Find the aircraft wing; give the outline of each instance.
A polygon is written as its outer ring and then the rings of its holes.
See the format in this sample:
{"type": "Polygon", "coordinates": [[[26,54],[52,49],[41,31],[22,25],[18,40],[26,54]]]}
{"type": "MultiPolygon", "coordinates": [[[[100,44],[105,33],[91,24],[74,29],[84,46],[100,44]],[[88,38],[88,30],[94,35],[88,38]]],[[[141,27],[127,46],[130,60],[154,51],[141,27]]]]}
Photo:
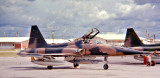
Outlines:
{"type": "Polygon", "coordinates": [[[48,54],[43,54],[33,53],[29,53],[27,54],[23,54],[25,55],[21,54],[22,55],[19,54],[17,55],[23,56],[34,57],[49,56],[59,57],[72,56],[82,56],[78,54],[68,53],[65,54],[61,53],[48,54]]]}
{"type": "Polygon", "coordinates": [[[72,56],[81,56],[78,54],[70,54],[66,53],[66,54],[59,53],[56,53],[52,54],[42,54],[42,56],[50,56],[59,57],[72,56]]]}

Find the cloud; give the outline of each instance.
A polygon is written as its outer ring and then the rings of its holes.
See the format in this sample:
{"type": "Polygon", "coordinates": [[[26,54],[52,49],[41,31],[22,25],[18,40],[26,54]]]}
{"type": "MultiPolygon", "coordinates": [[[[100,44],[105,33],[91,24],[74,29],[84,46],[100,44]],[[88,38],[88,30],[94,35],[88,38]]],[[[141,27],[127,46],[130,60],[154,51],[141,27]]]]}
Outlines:
{"type": "Polygon", "coordinates": [[[118,3],[116,5],[117,10],[122,13],[125,14],[129,14],[127,13],[131,12],[132,6],[133,5],[130,5],[118,3]]]}
{"type": "Polygon", "coordinates": [[[33,1],[37,1],[35,0],[27,0],[32,2],[33,1]]]}
{"type": "MultiPolygon", "coordinates": [[[[146,13],[144,12],[149,11],[155,8],[155,5],[147,4],[149,3],[142,5],[138,5],[134,3],[130,4],[117,3],[116,6],[116,10],[118,14],[119,12],[122,16],[126,16],[129,17],[133,15],[134,13],[134,16],[139,15],[142,15],[140,14],[145,15],[142,13],[146,13]]],[[[141,16],[137,16],[140,17],[141,19],[141,16]]],[[[134,17],[134,18],[135,18],[136,17],[134,17]]]]}
{"type": "Polygon", "coordinates": [[[95,18],[98,19],[102,19],[103,20],[111,18],[115,18],[117,16],[114,14],[109,14],[104,10],[100,10],[102,11],[98,11],[94,13],[89,14],[89,17],[93,19],[95,18]]]}
{"type": "Polygon", "coordinates": [[[157,31],[158,26],[160,25],[159,20],[160,22],[160,16],[159,18],[160,13],[159,8],[160,10],[160,6],[158,2],[146,0],[141,1],[137,0],[105,0],[46,0],[48,1],[40,0],[1,0],[0,3],[0,22],[1,32],[11,32],[17,31],[21,32],[22,36],[28,36],[30,26],[33,25],[37,24],[45,37],[50,37],[51,39],[51,32],[55,30],[55,38],[61,38],[63,34],[65,38],[78,37],[82,36],[85,32],[92,28],[97,28],[102,32],[100,33],[112,32],[117,33],[121,33],[125,34],[125,30],[129,27],[132,27],[136,29],[142,37],[146,35],[142,32],[145,32],[145,29],[147,29],[153,33],[155,33],[151,31],[157,31]],[[9,28],[11,27],[12,29],[9,28]],[[23,35],[26,34],[28,35],[23,35]]]}
{"type": "Polygon", "coordinates": [[[145,3],[154,4],[159,4],[160,2],[159,0],[135,0],[135,4],[136,3],[140,5],[147,4],[145,3]]]}

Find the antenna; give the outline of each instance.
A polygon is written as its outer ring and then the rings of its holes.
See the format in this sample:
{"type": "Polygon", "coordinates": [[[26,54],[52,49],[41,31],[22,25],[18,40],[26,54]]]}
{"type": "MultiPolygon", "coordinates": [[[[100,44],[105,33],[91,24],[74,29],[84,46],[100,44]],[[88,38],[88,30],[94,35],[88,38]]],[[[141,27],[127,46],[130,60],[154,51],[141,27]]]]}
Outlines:
{"type": "Polygon", "coordinates": [[[54,31],[52,31],[52,36],[53,42],[54,44],[54,31]]]}
{"type": "Polygon", "coordinates": [[[6,36],[4,31],[3,35],[4,33],[4,38],[6,36]]]}
{"type": "Polygon", "coordinates": [[[156,37],[154,33],[154,35],[154,42],[155,44],[155,39],[156,37]]]}
{"type": "Polygon", "coordinates": [[[147,38],[147,28],[146,30],[146,40],[147,38]]]}
{"type": "Polygon", "coordinates": [[[19,37],[19,32],[16,32],[16,37],[19,37]]]}
{"type": "Polygon", "coordinates": [[[52,41],[53,39],[52,43],[53,45],[54,41],[54,35],[55,31],[54,26],[49,26],[49,29],[51,29],[52,41]]]}

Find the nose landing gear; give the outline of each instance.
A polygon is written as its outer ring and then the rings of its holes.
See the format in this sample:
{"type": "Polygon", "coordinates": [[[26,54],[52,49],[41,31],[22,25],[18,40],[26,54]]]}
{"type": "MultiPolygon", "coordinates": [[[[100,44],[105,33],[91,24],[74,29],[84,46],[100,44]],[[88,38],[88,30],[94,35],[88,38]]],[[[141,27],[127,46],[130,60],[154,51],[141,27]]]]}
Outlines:
{"type": "Polygon", "coordinates": [[[107,63],[108,56],[105,56],[104,59],[105,63],[103,67],[105,71],[106,70],[109,68],[109,67],[107,63]]]}
{"type": "Polygon", "coordinates": [[[75,63],[73,63],[73,68],[80,68],[79,64],[75,63]]]}

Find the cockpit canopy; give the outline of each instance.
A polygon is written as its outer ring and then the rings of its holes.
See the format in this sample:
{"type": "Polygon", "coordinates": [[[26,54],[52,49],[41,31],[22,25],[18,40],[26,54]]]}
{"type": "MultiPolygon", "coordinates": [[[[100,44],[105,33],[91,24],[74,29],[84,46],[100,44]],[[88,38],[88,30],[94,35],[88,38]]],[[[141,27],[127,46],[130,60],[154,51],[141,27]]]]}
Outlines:
{"type": "Polygon", "coordinates": [[[92,39],[99,33],[101,32],[96,28],[92,28],[92,29],[82,36],[82,37],[85,41],[87,39],[92,39]]]}

